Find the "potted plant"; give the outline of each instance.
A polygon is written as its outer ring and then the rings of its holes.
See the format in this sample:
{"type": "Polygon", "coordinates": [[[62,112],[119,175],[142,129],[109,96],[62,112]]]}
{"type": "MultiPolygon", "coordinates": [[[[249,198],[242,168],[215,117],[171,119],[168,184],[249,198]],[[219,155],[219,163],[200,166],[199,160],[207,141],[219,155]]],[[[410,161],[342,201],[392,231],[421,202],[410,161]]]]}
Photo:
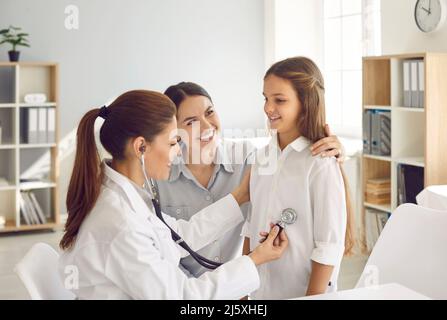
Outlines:
{"type": "Polygon", "coordinates": [[[0,30],[0,34],[3,38],[1,39],[0,44],[8,43],[12,45],[12,50],[8,51],[10,62],[16,62],[19,60],[20,52],[16,51],[16,47],[21,46],[30,47],[27,38],[29,34],[21,32],[21,28],[17,27],[10,26],[10,27],[6,29],[0,30]]]}

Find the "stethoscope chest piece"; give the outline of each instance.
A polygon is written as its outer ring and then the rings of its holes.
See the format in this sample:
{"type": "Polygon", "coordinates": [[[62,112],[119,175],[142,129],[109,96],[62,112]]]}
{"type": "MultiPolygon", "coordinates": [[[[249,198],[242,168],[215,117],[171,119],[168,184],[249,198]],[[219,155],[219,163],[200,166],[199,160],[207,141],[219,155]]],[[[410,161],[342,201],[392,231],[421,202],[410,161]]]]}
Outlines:
{"type": "Polygon", "coordinates": [[[288,209],[284,209],[281,214],[280,220],[277,224],[280,228],[284,229],[286,225],[290,225],[295,223],[297,219],[297,214],[295,210],[290,208],[286,208],[288,209]]]}

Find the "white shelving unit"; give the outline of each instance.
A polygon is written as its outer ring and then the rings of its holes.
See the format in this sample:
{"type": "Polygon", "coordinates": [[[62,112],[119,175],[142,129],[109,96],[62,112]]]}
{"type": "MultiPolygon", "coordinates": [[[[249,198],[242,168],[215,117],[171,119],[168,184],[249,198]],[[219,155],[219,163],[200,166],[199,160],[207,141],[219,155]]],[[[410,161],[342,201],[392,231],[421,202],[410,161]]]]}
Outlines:
{"type": "Polygon", "coordinates": [[[60,217],[57,202],[59,169],[57,156],[59,131],[58,118],[59,103],[58,98],[58,63],[18,63],[0,62],[0,120],[2,124],[2,141],[0,141],[0,177],[6,178],[10,184],[0,187],[0,214],[6,218],[6,228],[0,229],[0,233],[47,229],[52,229],[60,223],[60,217]],[[29,107],[40,108],[54,108],[56,112],[56,122],[55,143],[47,143],[27,144],[22,143],[21,129],[22,124],[20,119],[21,112],[29,107]],[[33,191],[48,220],[47,224],[38,224],[28,225],[24,223],[20,213],[20,191],[33,191]],[[24,102],[24,95],[31,93],[45,93],[49,101],[45,103],[30,104],[24,102]],[[39,177],[39,181],[23,182],[21,177],[26,176],[28,180],[33,174],[39,177]],[[50,159],[41,166],[42,159],[50,159]]]}
{"type": "Polygon", "coordinates": [[[369,57],[363,58],[363,113],[367,110],[376,110],[389,111],[391,115],[391,156],[381,156],[364,154],[362,162],[362,195],[365,199],[366,184],[369,179],[390,178],[391,182],[391,203],[379,205],[368,203],[363,200],[363,238],[365,234],[365,209],[374,209],[391,214],[396,209],[398,202],[398,165],[403,164],[418,167],[424,169],[424,186],[443,184],[447,184],[447,167],[444,159],[447,145],[447,96],[447,54],[437,53],[412,54],[369,57]],[[403,107],[403,62],[408,59],[414,59],[423,60],[425,64],[425,87],[424,108],[411,108],[403,107]]]}

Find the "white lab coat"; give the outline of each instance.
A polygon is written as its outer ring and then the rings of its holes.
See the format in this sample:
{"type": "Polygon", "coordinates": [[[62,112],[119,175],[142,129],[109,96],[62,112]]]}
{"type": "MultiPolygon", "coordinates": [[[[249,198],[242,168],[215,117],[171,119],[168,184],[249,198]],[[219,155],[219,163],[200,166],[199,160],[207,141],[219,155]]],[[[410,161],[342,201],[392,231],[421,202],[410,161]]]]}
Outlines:
{"type": "MultiPolygon", "coordinates": [[[[237,299],[257,289],[260,285],[258,271],[252,260],[246,256],[240,257],[225,264],[211,272],[207,272],[198,278],[188,278],[179,267],[180,258],[186,256],[187,252],[171,240],[170,231],[156,216],[152,206],[145,203],[142,192],[127,178],[115,171],[104,162],[104,179],[99,198],[94,207],[82,224],[73,248],[61,254],[59,267],[63,282],[71,288],[78,298],[83,299],[237,299]]],[[[244,219],[239,207],[232,195],[228,196],[199,212],[190,221],[176,220],[164,214],[164,220],[196,251],[217,239],[240,223],[244,219]]]]}

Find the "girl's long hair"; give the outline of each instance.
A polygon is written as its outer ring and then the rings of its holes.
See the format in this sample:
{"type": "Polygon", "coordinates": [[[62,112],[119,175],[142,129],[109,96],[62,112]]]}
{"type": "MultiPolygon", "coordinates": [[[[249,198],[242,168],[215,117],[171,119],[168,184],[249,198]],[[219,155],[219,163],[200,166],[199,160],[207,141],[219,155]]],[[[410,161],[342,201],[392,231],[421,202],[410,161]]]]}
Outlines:
{"type": "MultiPolygon", "coordinates": [[[[310,59],[303,57],[294,57],[275,63],[266,73],[264,79],[271,75],[290,81],[298,97],[301,104],[301,111],[298,122],[299,132],[305,137],[314,143],[326,136],[325,131],[326,120],[325,115],[325,93],[324,80],[321,72],[316,64],[310,59]]],[[[352,208],[347,177],[341,164],[340,168],[344,183],[345,189],[347,213],[347,225],[345,239],[345,255],[350,255],[354,249],[355,243],[355,230],[354,213],[352,208]]]]}

